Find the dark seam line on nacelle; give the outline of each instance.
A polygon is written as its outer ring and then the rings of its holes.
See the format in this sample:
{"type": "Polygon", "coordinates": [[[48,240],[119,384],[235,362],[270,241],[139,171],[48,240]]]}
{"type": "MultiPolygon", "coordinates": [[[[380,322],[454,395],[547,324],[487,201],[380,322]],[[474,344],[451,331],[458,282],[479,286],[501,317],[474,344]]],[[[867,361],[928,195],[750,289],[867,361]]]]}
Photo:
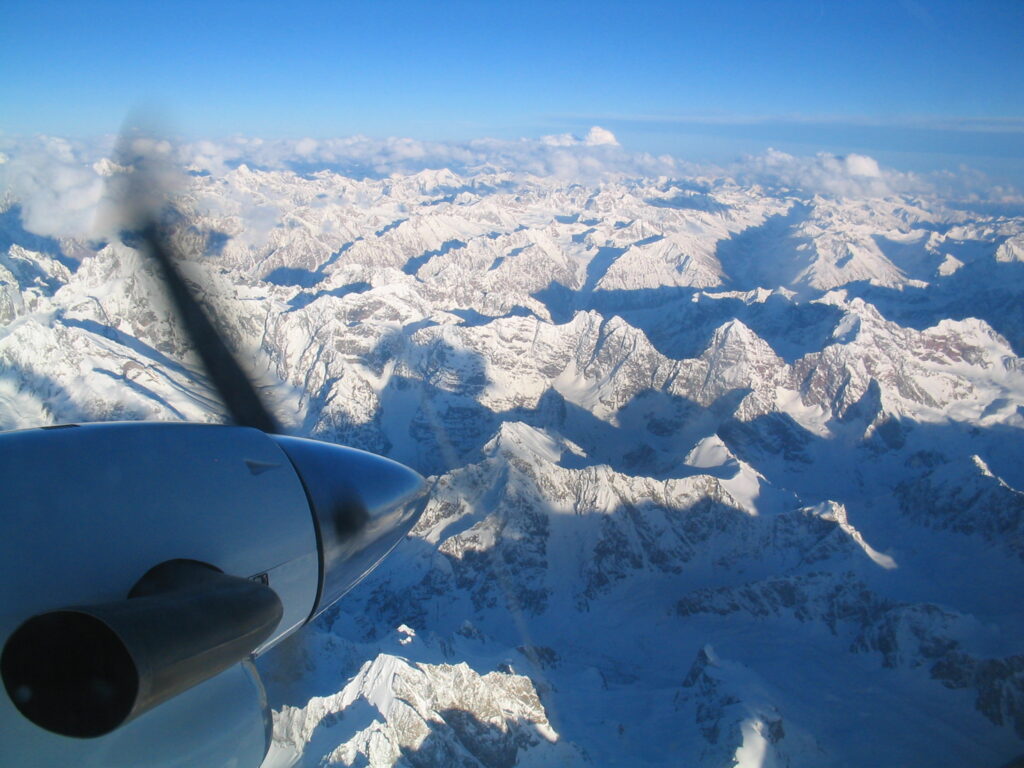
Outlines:
{"type": "Polygon", "coordinates": [[[324,544],[318,517],[312,496],[300,471],[294,460],[282,446],[278,444],[278,448],[288,459],[303,489],[312,520],[315,533],[318,564],[318,577],[316,594],[311,611],[303,623],[308,624],[316,615],[322,598],[326,575],[324,556],[324,544]]]}

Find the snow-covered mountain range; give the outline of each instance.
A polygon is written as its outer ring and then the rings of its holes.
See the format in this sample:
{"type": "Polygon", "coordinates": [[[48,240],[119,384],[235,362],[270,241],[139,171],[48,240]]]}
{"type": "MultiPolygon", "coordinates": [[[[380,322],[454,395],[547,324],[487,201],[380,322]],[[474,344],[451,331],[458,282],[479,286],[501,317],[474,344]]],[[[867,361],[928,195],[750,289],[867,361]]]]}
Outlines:
{"type": "MultiPolygon", "coordinates": [[[[377,176],[232,164],[214,170],[194,164],[178,198],[184,266],[290,431],[385,453],[431,477],[431,498],[422,521],[389,561],[318,623],[261,660],[275,719],[275,761],[302,765],[441,766],[1003,766],[1024,749],[1024,218],[923,194],[868,187],[827,194],[723,174],[602,177],[582,183],[488,165],[377,176]]],[[[47,234],[12,187],[0,212],[0,428],[110,419],[219,421],[220,408],[162,297],[153,269],[125,237],[47,234]]],[[[849,167],[852,178],[880,173],[863,158],[849,167]]],[[[91,166],[98,177],[127,172],[108,160],[91,166]]]]}

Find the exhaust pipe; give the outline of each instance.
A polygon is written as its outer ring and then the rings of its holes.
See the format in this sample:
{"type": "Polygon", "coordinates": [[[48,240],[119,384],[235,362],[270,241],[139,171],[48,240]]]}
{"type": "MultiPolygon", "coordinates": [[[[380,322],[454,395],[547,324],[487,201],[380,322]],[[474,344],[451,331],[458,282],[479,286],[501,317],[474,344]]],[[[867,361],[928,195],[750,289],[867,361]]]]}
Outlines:
{"type": "Polygon", "coordinates": [[[76,606],[40,614],[25,621],[8,639],[0,656],[0,673],[10,698],[21,713],[38,726],[61,735],[84,738],[102,736],[178,694],[210,678],[242,660],[271,635],[282,617],[283,605],[275,592],[264,584],[223,573],[209,565],[189,560],[171,560],[152,568],[135,585],[126,600],[94,606],[76,606]]]}

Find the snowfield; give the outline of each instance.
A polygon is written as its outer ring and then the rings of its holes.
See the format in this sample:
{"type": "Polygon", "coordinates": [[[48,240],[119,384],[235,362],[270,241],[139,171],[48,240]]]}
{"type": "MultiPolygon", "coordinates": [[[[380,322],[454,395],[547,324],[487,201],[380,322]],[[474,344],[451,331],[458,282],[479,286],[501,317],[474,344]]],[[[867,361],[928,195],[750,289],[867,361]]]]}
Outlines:
{"type": "MultiPolygon", "coordinates": [[[[193,281],[288,430],[385,454],[430,476],[431,499],[417,528],[383,566],[317,623],[259,660],[274,714],[274,765],[419,766],[1003,766],[1024,749],[1024,218],[981,213],[949,199],[883,188],[875,161],[851,155],[852,171],[872,170],[873,187],[843,196],[721,175],[608,175],[582,182],[485,165],[368,175],[266,168],[240,162],[193,168],[180,192],[177,238],[193,281]]],[[[117,235],[45,231],[22,184],[0,199],[0,428],[119,419],[222,421],[224,415],[161,294],[154,267],[117,235]]],[[[106,158],[92,169],[103,178],[127,172],[106,158]]],[[[597,133],[587,150],[618,151],[597,133]]]]}

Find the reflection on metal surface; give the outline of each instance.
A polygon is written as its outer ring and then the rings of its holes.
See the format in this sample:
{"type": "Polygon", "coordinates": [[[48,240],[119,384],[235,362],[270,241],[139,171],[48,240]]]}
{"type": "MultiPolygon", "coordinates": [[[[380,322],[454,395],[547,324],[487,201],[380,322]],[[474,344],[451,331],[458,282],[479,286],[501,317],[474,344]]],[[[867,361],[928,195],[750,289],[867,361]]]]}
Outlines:
{"type": "Polygon", "coordinates": [[[396,462],[359,450],[301,438],[273,436],[291,460],[304,485],[319,533],[322,562],[320,593],[312,615],[317,615],[340,598],[361,580],[397,543],[414,525],[423,506],[418,502],[425,491],[425,482],[419,474],[396,462]]]}

